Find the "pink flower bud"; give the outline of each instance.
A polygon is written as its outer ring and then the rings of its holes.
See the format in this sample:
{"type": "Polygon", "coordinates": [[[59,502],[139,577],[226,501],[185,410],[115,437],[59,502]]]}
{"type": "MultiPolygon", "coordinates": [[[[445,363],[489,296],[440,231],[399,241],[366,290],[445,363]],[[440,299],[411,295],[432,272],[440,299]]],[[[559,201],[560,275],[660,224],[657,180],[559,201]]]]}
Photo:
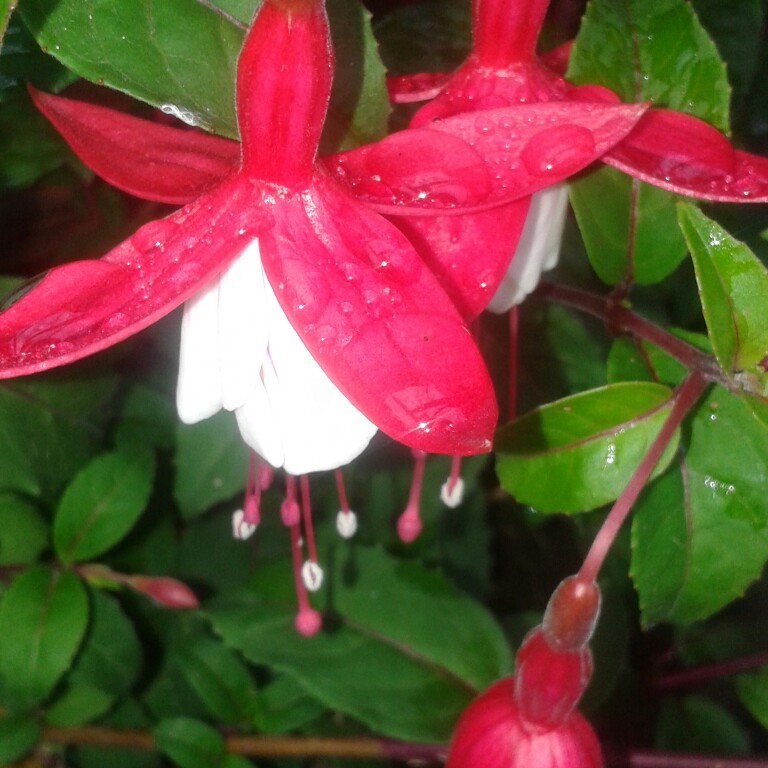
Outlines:
{"type": "Polygon", "coordinates": [[[522,715],[515,699],[515,678],[509,677],[494,684],[470,704],[459,720],[451,741],[446,768],[602,768],[603,764],[599,743],[589,723],[577,712],[573,712],[557,725],[542,725],[531,722],[522,715]]]}
{"type": "Polygon", "coordinates": [[[197,608],[199,604],[197,597],[187,585],[180,581],[172,578],[165,577],[133,576],[125,579],[125,583],[135,590],[149,597],[162,606],[175,609],[197,608]]]}

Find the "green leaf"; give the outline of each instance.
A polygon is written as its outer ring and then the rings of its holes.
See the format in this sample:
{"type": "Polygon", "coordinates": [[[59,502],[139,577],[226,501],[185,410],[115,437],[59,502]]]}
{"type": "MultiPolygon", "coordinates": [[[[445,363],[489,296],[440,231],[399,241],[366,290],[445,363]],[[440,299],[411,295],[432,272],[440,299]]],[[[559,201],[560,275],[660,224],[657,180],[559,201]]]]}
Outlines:
{"type": "Polygon", "coordinates": [[[759,364],[768,354],[768,270],[747,246],[735,239],[693,205],[680,203],[678,207],[679,222],[692,256],[707,328],[717,360],[727,374],[742,370],[755,373],[759,364]]]}
{"type": "Polygon", "coordinates": [[[660,750],[709,754],[747,755],[751,752],[748,736],[745,729],[739,722],[724,706],[709,699],[699,696],[688,696],[678,700],[667,699],[662,705],[657,726],[655,745],[660,750]]]}
{"type": "Polygon", "coordinates": [[[742,594],[748,585],[759,576],[768,556],[768,520],[764,500],[764,481],[768,468],[768,428],[756,419],[741,399],[716,386],[697,407],[683,442],[684,460],[646,490],[636,504],[632,529],[633,552],[631,574],[639,595],[643,623],[648,626],[664,620],[685,624],[705,618],[742,594]]]}
{"type": "Polygon", "coordinates": [[[17,577],[4,595],[0,607],[0,626],[13,629],[0,635],[0,677],[4,704],[10,711],[19,711],[41,703],[50,693],[53,687],[69,666],[82,640],[88,620],[88,601],[84,585],[74,573],[67,571],[55,571],[47,566],[34,566],[17,577]]]}
{"type": "Polygon", "coordinates": [[[234,415],[225,410],[208,419],[193,425],[178,425],[177,446],[175,457],[176,471],[174,481],[174,495],[184,518],[190,519],[203,513],[216,503],[229,499],[244,488],[248,459],[248,449],[239,433],[234,415]]]}
{"type": "Polygon", "coordinates": [[[0,0],[0,47],[3,44],[4,38],[11,14],[15,8],[18,0],[0,0]]]}
{"type": "MultiPolygon", "coordinates": [[[[728,132],[730,91],[725,70],[714,45],[699,23],[689,4],[680,0],[593,0],[588,7],[570,58],[568,76],[576,83],[599,83],[616,91],[624,101],[652,100],[654,104],[695,115],[728,132]]],[[[685,255],[685,245],[674,225],[672,203],[676,196],[633,180],[614,170],[604,168],[575,182],[571,187],[571,199],[592,266],[603,281],[612,284],[631,279],[645,285],[655,283],[673,271],[685,255]]]]}
{"type": "Polygon", "coordinates": [[[294,629],[295,602],[290,567],[261,567],[248,587],[214,604],[207,613],[217,633],[254,663],[265,664],[294,678],[308,693],[334,709],[358,719],[377,732],[397,738],[431,741],[445,741],[458,715],[483,681],[509,671],[510,658],[499,630],[477,604],[472,604],[440,577],[412,563],[397,563],[376,550],[356,548],[351,563],[337,556],[333,573],[327,575],[336,611],[326,630],[311,638],[302,637],[294,629]]]}
{"type": "Polygon", "coordinates": [[[21,758],[33,749],[41,735],[41,729],[34,714],[26,713],[13,714],[5,713],[0,718],[0,764],[8,766],[21,758]]]}
{"type": "Polygon", "coordinates": [[[227,723],[247,726],[252,722],[256,704],[256,693],[255,684],[248,668],[239,655],[219,642],[201,635],[197,635],[174,650],[174,659],[182,674],[215,719],[227,723]]]}
{"type": "Polygon", "coordinates": [[[62,690],[46,709],[45,718],[47,723],[61,727],[73,727],[85,724],[104,714],[114,704],[114,696],[109,693],[87,684],[74,682],[66,684],[62,690]]]}
{"type": "Polygon", "coordinates": [[[34,496],[49,498],[57,495],[72,476],[90,457],[98,444],[103,427],[110,413],[109,402],[115,393],[116,379],[107,376],[98,378],[84,378],[54,381],[37,379],[5,381],[0,384],[0,489],[16,490],[34,496]]]}
{"type": "Polygon", "coordinates": [[[308,694],[295,678],[285,675],[278,675],[275,680],[260,689],[257,694],[254,724],[257,730],[266,733],[283,733],[297,729],[321,716],[325,711],[325,706],[316,698],[308,694]]]}
{"type": "MultiPolygon", "coordinates": [[[[669,413],[671,389],[656,383],[635,382],[615,384],[575,395],[541,407],[498,430],[495,443],[497,451],[496,466],[502,486],[520,501],[544,512],[577,512],[593,509],[615,499],[626,485],[669,413]]],[[[668,465],[676,449],[678,438],[673,438],[655,469],[656,475],[668,465]]]]}
{"type": "Polygon", "coordinates": [[[49,526],[34,503],[28,499],[15,493],[0,493],[0,565],[17,565],[33,562],[48,545],[49,539],[49,526]]]}
{"type": "Polygon", "coordinates": [[[762,666],[757,671],[747,674],[739,675],[735,681],[736,690],[742,703],[759,723],[768,731],[768,666],[762,666]]]}
{"type": "Polygon", "coordinates": [[[76,475],[65,491],[55,515],[53,532],[54,544],[59,557],[66,563],[90,559],[113,547],[129,532],[147,505],[152,488],[154,469],[154,455],[147,451],[130,454],[117,452],[98,456],[76,475]]]}
{"type": "Polygon", "coordinates": [[[428,660],[479,692],[501,676],[511,673],[511,654],[503,634],[497,624],[479,603],[463,594],[438,573],[412,562],[400,561],[375,548],[356,552],[358,565],[340,562],[333,585],[334,607],[354,625],[376,635],[385,636],[397,646],[410,649],[412,654],[428,660]],[[380,589],[382,584],[387,584],[387,590],[380,589]]]}
{"type": "Polygon", "coordinates": [[[169,718],[158,723],[153,730],[153,736],[160,750],[181,768],[214,768],[221,765],[225,758],[225,744],[222,735],[214,728],[202,722],[188,718],[169,718]]]}
{"type": "Polygon", "coordinates": [[[52,126],[35,108],[25,95],[0,102],[0,135],[4,136],[2,162],[0,166],[0,190],[7,190],[29,186],[41,177],[57,168],[71,158],[71,152],[52,126]]]}
{"type": "Polygon", "coordinates": [[[673,203],[677,196],[656,187],[638,182],[614,169],[603,167],[572,182],[570,186],[570,199],[584,240],[591,265],[601,280],[608,284],[616,284],[628,278],[642,284],[652,284],[661,280],[673,271],[686,255],[685,243],[676,226],[673,203]]]}
{"type": "Polygon", "coordinates": [[[730,89],[725,68],[714,44],[698,20],[690,5],[683,0],[592,0],[584,17],[569,61],[568,78],[578,83],[599,83],[613,89],[625,102],[651,100],[654,105],[693,114],[712,124],[724,132],[728,131],[730,89]]]}
{"type": "Polygon", "coordinates": [[[88,631],[68,679],[93,687],[117,697],[127,694],[140,674],[142,655],[141,646],[133,623],[123,611],[118,600],[100,590],[93,590],[91,594],[91,612],[88,631]]]}

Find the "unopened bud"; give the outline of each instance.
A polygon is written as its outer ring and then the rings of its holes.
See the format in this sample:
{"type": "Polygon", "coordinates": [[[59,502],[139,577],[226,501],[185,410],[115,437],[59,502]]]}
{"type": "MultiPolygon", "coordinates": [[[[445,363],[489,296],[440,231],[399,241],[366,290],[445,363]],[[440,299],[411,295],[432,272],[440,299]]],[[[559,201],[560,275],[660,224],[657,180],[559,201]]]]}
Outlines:
{"type": "Polygon", "coordinates": [[[125,578],[124,582],[133,589],[149,597],[157,603],[165,607],[176,609],[197,608],[199,604],[197,597],[187,585],[180,581],[172,578],[166,577],[131,576],[125,578]]]}
{"type": "Polygon", "coordinates": [[[554,591],[547,606],[543,621],[543,630],[550,647],[560,651],[575,651],[586,647],[592,637],[600,610],[601,597],[599,588],[595,582],[583,580],[576,576],[570,576],[563,580],[554,591]]]}

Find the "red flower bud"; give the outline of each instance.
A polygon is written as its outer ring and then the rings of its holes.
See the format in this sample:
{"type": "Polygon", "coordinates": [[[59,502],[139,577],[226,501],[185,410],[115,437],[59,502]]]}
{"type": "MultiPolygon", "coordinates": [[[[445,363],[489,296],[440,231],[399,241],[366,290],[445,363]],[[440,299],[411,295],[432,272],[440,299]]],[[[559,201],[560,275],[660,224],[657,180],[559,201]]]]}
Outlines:
{"type": "Polygon", "coordinates": [[[515,678],[509,677],[494,684],[470,704],[459,720],[451,742],[446,768],[602,768],[603,764],[599,743],[591,727],[581,714],[574,711],[556,725],[545,725],[534,723],[524,717],[515,699],[515,678]]]}
{"type": "Polygon", "coordinates": [[[196,596],[188,586],[179,580],[167,577],[132,576],[125,579],[126,584],[135,590],[149,597],[161,606],[174,609],[197,608],[199,604],[196,596]]]}

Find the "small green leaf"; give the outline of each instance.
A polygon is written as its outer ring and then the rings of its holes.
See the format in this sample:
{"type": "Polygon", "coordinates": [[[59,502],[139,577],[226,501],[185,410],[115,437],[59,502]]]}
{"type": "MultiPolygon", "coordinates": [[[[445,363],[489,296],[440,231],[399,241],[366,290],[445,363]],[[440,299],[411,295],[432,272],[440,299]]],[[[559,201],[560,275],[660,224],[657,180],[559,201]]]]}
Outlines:
{"type": "Polygon", "coordinates": [[[679,203],[678,208],[679,222],[692,256],[708,331],[716,357],[724,371],[732,373],[742,370],[753,372],[768,353],[768,270],[746,245],[738,241],[691,204],[679,203]]]}
{"type": "Polygon", "coordinates": [[[55,570],[39,564],[19,575],[4,595],[0,604],[0,626],[13,629],[0,635],[0,678],[4,704],[10,711],[19,711],[41,703],[50,693],[55,684],[69,666],[82,640],[88,620],[88,602],[85,589],[80,579],[72,572],[55,570]]]}
{"type": "Polygon", "coordinates": [[[174,494],[182,515],[188,520],[208,510],[213,504],[229,499],[244,488],[248,458],[248,449],[239,433],[233,414],[223,411],[208,419],[193,425],[179,425],[177,433],[176,466],[174,494]]]}
{"type": "Polygon", "coordinates": [[[202,722],[188,718],[170,718],[160,721],[153,730],[153,736],[160,750],[177,765],[181,768],[214,768],[222,765],[226,755],[223,736],[214,728],[202,722]]]}
{"type": "Polygon", "coordinates": [[[106,551],[119,542],[132,528],[148,503],[154,475],[154,456],[144,450],[130,455],[118,452],[98,456],[77,474],[64,493],[54,519],[54,544],[60,558],[66,563],[87,560],[106,551]]]}
{"type": "Polygon", "coordinates": [[[255,684],[248,668],[239,655],[218,641],[198,635],[174,650],[174,659],[184,677],[214,718],[218,721],[239,725],[247,725],[252,722],[256,704],[256,693],[255,684]]]}
{"type": "Polygon", "coordinates": [[[8,766],[21,758],[33,749],[41,735],[41,729],[34,714],[26,713],[13,714],[5,713],[0,718],[0,765],[8,766]]]}
{"type": "Polygon", "coordinates": [[[686,623],[703,619],[741,595],[749,584],[759,576],[768,557],[768,520],[764,500],[764,482],[768,469],[768,427],[756,419],[741,399],[717,386],[697,407],[683,445],[684,458],[680,464],[646,489],[636,504],[632,529],[632,555],[631,574],[639,595],[643,623],[647,626],[663,621],[686,623]]]}
{"type": "MultiPolygon", "coordinates": [[[[543,512],[577,512],[593,509],[618,497],[647,451],[670,410],[671,389],[660,384],[637,382],[615,384],[575,395],[541,407],[498,430],[496,440],[497,455],[496,466],[503,487],[524,504],[528,504],[543,512]]],[[[669,464],[678,444],[674,437],[654,470],[657,475],[669,464]]]]}
{"type": "Polygon", "coordinates": [[[0,565],[18,565],[33,562],[48,545],[49,539],[49,526],[41,514],[39,508],[27,498],[14,493],[0,493],[0,565]]]}
{"type": "Polygon", "coordinates": [[[753,716],[768,731],[768,666],[763,666],[754,672],[738,676],[735,681],[735,686],[740,700],[753,716]]]}

